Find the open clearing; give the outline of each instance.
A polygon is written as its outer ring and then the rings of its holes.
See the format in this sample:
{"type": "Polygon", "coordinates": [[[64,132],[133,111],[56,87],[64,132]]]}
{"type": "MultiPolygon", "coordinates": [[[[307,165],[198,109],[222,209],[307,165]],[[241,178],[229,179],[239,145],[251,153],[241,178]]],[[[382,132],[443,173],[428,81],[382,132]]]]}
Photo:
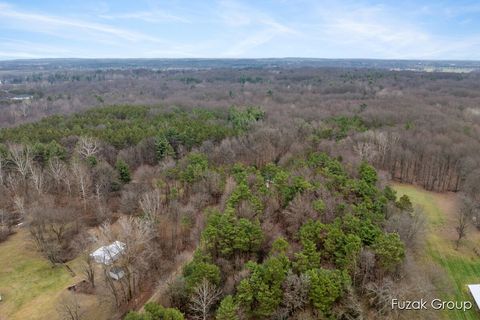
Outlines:
{"type": "Polygon", "coordinates": [[[42,257],[38,254],[32,244],[28,239],[28,234],[25,230],[21,229],[0,245],[0,259],[1,263],[0,274],[0,288],[4,301],[0,303],[0,314],[10,319],[54,319],[58,317],[55,311],[55,303],[58,298],[60,293],[73,279],[65,269],[60,267],[54,268],[42,257]]]}
{"type": "MultiPolygon", "coordinates": [[[[28,233],[25,229],[21,229],[0,245],[0,290],[3,300],[0,304],[0,320],[54,320],[59,319],[57,308],[62,296],[68,286],[82,279],[80,263],[77,259],[67,264],[76,272],[78,276],[72,277],[64,267],[52,267],[50,263],[39,254],[29,239],[28,233]]],[[[96,307],[98,302],[94,295],[83,295],[79,296],[79,302],[86,312],[86,319],[105,319],[105,312],[96,307]]]]}
{"type": "MultiPolygon", "coordinates": [[[[480,232],[470,226],[467,232],[467,238],[463,241],[459,250],[455,250],[455,246],[454,242],[456,237],[455,224],[455,218],[457,210],[457,196],[453,193],[440,193],[430,192],[415,186],[403,184],[394,184],[394,188],[397,192],[397,196],[408,195],[414,204],[423,207],[426,217],[428,232],[427,230],[425,253],[424,257],[426,263],[432,263],[437,265],[443,269],[448,277],[448,286],[451,290],[440,289],[440,298],[457,301],[473,300],[468,291],[466,285],[474,283],[480,283],[480,257],[475,253],[480,243],[480,232]]],[[[480,319],[480,314],[474,309],[466,312],[460,311],[446,311],[443,318],[452,319],[480,319]]]]}

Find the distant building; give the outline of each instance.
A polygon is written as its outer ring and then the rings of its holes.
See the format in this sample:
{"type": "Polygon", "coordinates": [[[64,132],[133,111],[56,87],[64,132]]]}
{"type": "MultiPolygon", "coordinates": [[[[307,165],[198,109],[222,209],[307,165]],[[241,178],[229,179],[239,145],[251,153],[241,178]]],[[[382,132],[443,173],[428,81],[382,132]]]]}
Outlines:
{"type": "Polygon", "coordinates": [[[10,100],[15,101],[23,101],[30,100],[34,97],[30,95],[20,95],[10,98],[10,100]]]}

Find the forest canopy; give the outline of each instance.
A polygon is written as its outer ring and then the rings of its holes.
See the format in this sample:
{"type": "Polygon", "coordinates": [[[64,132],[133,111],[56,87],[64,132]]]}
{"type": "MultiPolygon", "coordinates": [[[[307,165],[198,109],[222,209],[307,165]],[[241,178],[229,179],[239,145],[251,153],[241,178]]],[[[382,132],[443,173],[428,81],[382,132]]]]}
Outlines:
{"type": "MultiPolygon", "coordinates": [[[[262,69],[162,70],[108,70],[43,73],[28,76],[4,74],[7,90],[32,93],[31,101],[0,106],[9,112],[0,114],[0,122],[13,119],[14,125],[0,129],[0,241],[8,242],[22,224],[39,255],[54,268],[82,262],[82,292],[109,302],[112,314],[125,319],[319,319],[409,318],[389,309],[389,298],[435,294],[437,270],[426,270],[416,257],[424,248],[425,221],[423,212],[408,195],[397,195],[391,184],[395,181],[422,186],[428,190],[457,192],[463,202],[454,232],[458,233],[457,250],[469,232],[468,225],[480,220],[478,190],[480,179],[480,128],[478,124],[478,74],[456,74],[401,72],[373,69],[272,68],[262,69]],[[110,266],[94,263],[88,253],[116,241],[126,244],[121,257],[110,266]],[[115,281],[108,273],[123,274],[115,281]],[[154,300],[141,307],[149,296],[154,300]],[[427,275],[420,280],[415,274],[427,275]]],[[[71,311],[73,301],[60,306],[63,311],[71,311]]]]}

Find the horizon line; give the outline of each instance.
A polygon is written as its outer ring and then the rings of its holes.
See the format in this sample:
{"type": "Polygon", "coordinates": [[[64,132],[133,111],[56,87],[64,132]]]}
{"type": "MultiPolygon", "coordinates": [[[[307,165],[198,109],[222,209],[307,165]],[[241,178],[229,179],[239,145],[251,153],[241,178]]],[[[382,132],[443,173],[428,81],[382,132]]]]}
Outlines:
{"type": "Polygon", "coordinates": [[[355,60],[380,61],[423,61],[446,62],[480,62],[480,59],[459,59],[437,58],[428,59],[420,58],[334,58],[312,57],[177,57],[179,58],[171,57],[147,57],[149,58],[141,57],[101,57],[45,57],[43,58],[0,58],[0,62],[15,61],[30,61],[53,60],[233,60],[287,60],[291,59],[302,60],[334,60],[351,61],[355,60]]]}

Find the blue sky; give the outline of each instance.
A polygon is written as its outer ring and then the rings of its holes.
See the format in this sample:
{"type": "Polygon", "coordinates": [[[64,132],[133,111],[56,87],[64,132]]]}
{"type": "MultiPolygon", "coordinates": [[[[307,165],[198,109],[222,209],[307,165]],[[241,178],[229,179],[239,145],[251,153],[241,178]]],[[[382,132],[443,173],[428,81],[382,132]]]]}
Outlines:
{"type": "Polygon", "coordinates": [[[383,1],[263,0],[251,1],[229,0],[209,1],[191,0],[149,1],[145,0],[127,1],[122,0],[102,1],[85,0],[81,1],[55,0],[32,1],[26,0],[6,1],[0,0],[0,59],[69,57],[90,58],[184,58],[192,57],[239,58],[284,57],[413,59],[459,59],[480,60],[480,1],[383,1]]]}

